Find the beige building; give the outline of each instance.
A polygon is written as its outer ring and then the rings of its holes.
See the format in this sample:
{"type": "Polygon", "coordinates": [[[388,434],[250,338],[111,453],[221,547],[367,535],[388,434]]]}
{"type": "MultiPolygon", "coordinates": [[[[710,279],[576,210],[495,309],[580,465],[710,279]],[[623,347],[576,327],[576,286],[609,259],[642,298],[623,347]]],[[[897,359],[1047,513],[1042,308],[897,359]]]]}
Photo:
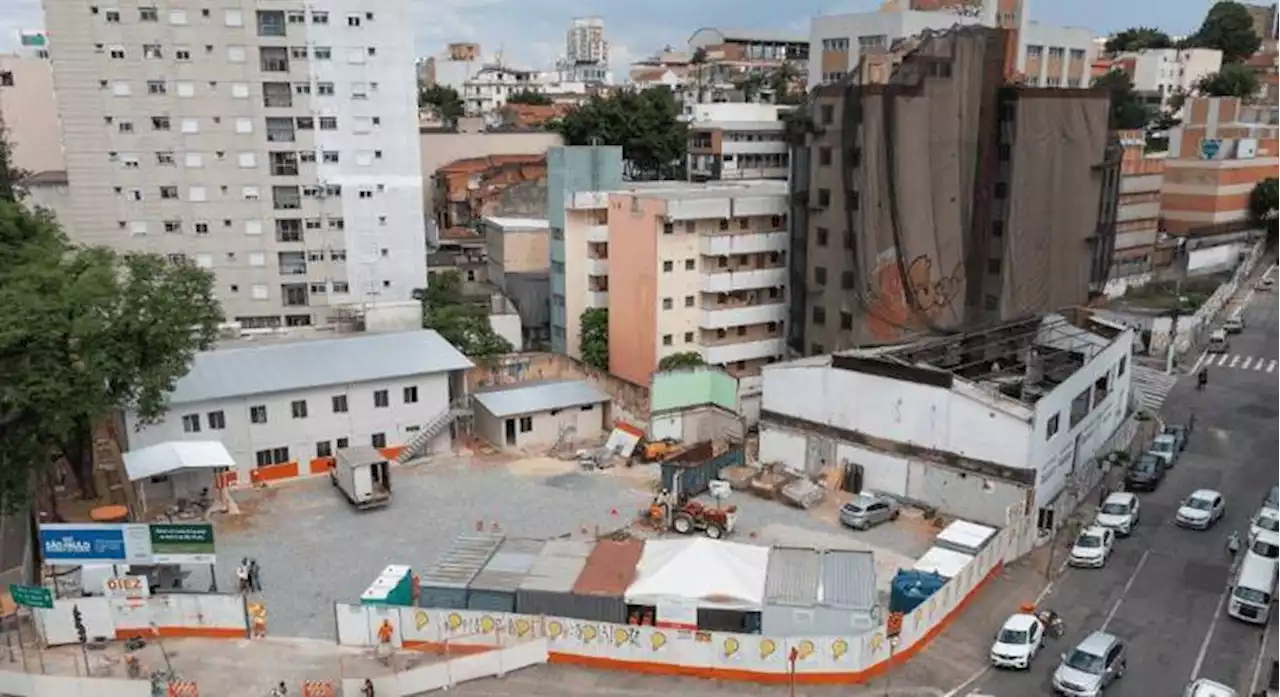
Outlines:
{"type": "Polygon", "coordinates": [[[12,149],[13,167],[33,174],[65,169],[57,107],[55,99],[52,67],[47,55],[0,55],[0,120],[12,149]]]}
{"type": "Polygon", "coordinates": [[[337,0],[318,7],[303,1],[230,0],[207,6],[180,4],[110,6],[87,0],[46,0],[45,14],[53,50],[53,74],[67,155],[67,171],[72,203],[68,224],[79,242],[167,256],[173,263],[192,263],[212,271],[226,317],[246,328],[323,326],[341,317],[412,303],[415,290],[426,286],[426,249],[419,150],[403,146],[417,134],[418,116],[407,0],[388,0],[374,4],[337,0]]]}
{"type": "Polygon", "coordinates": [[[545,219],[490,217],[484,219],[483,226],[488,269],[488,280],[500,288],[507,290],[506,276],[510,274],[545,274],[549,268],[548,223],[545,219]]]}
{"type": "Polygon", "coordinates": [[[606,432],[609,397],[586,382],[578,380],[545,382],[478,391],[473,394],[475,433],[498,448],[513,450],[533,448],[545,449],[587,442],[598,443],[606,432]]]}

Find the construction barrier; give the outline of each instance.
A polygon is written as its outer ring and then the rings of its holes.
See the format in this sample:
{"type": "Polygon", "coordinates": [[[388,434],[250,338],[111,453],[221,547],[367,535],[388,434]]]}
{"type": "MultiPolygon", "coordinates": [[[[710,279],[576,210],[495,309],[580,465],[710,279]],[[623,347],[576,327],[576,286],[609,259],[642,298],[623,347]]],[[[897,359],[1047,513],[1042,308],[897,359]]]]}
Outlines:
{"type": "Polygon", "coordinates": [[[520,642],[507,648],[487,650],[483,652],[417,667],[409,670],[375,678],[344,678],[342,684],[344,696],[361,697],[367,680],[371,683],[376,697],[405,697],[452,687],[461,683],[488,677],[500,677],[510,672],[548,661],[548,641],[544,638],[520,642]]]}
{"type": "Polygon", "coordinates": [[[241,595],[223,594],[178,593],[157,595],[144,599],[92,597],[56,599],[52,609],[33,609],[37,629],[46,646],[79,644],[79,637],[72,611],[78,610],[88,639],[113,640],[142,636],[226,638],[242,639],[248,636],[245,601],[241,595]]]}
{"type": "Polygon", "coordinates": [[[303,680],[301,684],[301,693],[302,697],[335,697],[335,686],[331,681],[323,680],[303,680]]]}
{"type": "Polygon", "coordinates": [[[199,692],[198,685],[193,681],[180,681],[170,681],[168,684],[168,697],[199,697],[199,692]]]}
{"type": "Polygon", "coordinates": [[[150,681],[104,678],[93,678],[31,674],[18,672],[0,671],[0,694],[9,697],[153,697],[150,681]]]}

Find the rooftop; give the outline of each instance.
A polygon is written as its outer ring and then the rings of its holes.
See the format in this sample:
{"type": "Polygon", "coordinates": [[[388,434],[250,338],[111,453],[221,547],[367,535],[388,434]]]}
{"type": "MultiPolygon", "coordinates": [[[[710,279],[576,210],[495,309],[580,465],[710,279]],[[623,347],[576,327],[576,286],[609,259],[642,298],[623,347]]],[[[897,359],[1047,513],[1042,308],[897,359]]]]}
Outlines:
{"type": "Polygon", "coordinates": [[[545,231],[549,228],[549,224],[548,220],[544,219],[513,217],[490,216],[485,218],[485,223],[500,228],[506,232],[541,231],[545,231]]]}
{"type": "Polygon", "coordinates": [[[494,167],[516,164],[545,164],[546,156],[542,154],[502,154],[459,159],[440,166],[436,169],[437,174],[445,174],[467,172],[481,172],[494,167]]]}
{"type": "Polygon", "coordinates": [[[342,384],[348,384],[468,369],[474,364],[433,330],[369,334],[327,339],[273,342],[269,344],[218,349],[197,354],[187,374],[179,380],[169,398],[170,404],[193,403],[342,384]]]}
{"type": "Polygon", "coordinates": [[[765,196],[783,196],[788,194],[788,182],[779,180],[748,180],[734,182],[714,181],[695,183],[674,183],[662,182],[657,184],[675,184],[668,187],[636,188],[630,191],[619,192],[645,198],[657,198],[667,200],[689,200],[765,196]]]}
{"type": "Polygon", "coordinates": [[[546,411],[591,405],[610,401],[609,397],[584,380],[539,383],[510,388],[496,388],[474,393],[472,398],[494,417],[501,418],[546,411]]]}

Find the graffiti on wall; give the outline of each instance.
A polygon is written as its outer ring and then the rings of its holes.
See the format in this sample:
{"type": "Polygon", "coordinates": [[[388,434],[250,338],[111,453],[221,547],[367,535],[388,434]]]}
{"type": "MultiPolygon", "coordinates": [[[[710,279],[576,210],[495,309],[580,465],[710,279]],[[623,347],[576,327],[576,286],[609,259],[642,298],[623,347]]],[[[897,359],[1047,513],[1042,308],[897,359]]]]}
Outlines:
{"type": "Polygon", "coordinates": [[[901,338],[907,333],[923,328],[922,316],[930,320],[937,318],[943,310],[951,307],[964,285],[963,265],[959,262],[948,272],[935,267],[933,259],[927,255],[916,256],[907,264],[905,278],[899,268],[896,252],[891,251],[881,254],[872,272],[870,286],[866,293],[866,326],[872,338],[878,341],[893,341],[901,338]],[[912,293],[919,308],[918,312],[913,309],[907,295],[908,290],[912,293]]]}

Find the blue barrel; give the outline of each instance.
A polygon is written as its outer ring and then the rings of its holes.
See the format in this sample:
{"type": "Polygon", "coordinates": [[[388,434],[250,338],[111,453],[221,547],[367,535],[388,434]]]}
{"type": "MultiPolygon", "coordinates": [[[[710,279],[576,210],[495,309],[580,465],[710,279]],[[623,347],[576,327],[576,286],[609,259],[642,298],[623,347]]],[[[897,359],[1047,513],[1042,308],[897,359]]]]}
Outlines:
{"type": "Polygon", "coordinates": [[[936,592],[946,583],[946,579],[937,573],[926,571],[902,569],[893,578],[890,585],[890,612],[909,613],[936,592]]]}

